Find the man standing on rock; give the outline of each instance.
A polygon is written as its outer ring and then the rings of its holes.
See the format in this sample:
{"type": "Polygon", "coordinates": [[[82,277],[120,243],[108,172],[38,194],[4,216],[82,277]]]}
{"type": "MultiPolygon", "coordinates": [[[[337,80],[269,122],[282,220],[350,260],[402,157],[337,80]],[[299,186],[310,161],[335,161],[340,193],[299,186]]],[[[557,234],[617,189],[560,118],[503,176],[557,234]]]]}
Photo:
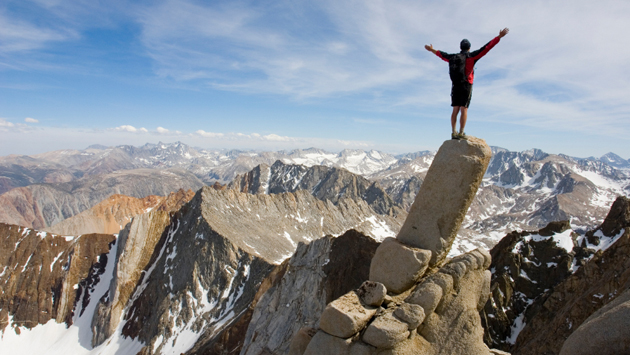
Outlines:
{"type": "Polygon", "coordinates": [[[463,39],[460,44],[461,52],[456,54],[449,54],[445,52],[434,49],[432,45],[425,45],[425,49],[432,52],[445,61],[449,63],[449,72],[452,83],[452,89],[451,94],[453,111],[451,116],[452,134],[452,139],[467,139],[464,130],[467,118],[467,111],[471,100],[474,75],[474,64],[492,49],[499,42],[501,38],[508,34],[509,30],[507,27],[500,31],[499,35],[476,51],[470,52],[471,43],[466,39],[463,39]],[[460,127],[459,134],[456,130],[457,116],[460,112],[460,127]]]}

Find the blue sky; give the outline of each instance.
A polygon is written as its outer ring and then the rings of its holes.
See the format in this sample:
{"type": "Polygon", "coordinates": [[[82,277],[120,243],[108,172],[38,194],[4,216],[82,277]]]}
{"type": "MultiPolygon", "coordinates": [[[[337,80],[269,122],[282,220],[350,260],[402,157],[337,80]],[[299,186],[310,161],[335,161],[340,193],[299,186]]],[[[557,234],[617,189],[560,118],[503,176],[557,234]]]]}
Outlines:
{"type": "Polygon", "coordinates": [[[519,151],[534,148],[581,157],[600,156],[611,151],[630,159],[630,78],[626,69],[630,60],[628,41],[630,2],[617,0],[587,1],[437,1],[433,0],[205,1],[183,0],[152,1],[96,0],[3,0],[0,4],[0,155],[37,153],[59,149],[82,149],[92,144],[115,145],[181,141],[200,148],[281,149],[317,147],[335,151],[347,148],[375,149],[396,154],[438,148],[450,135],[450,86],[447,64],[423,48],[426,43],[446,52],[456,52],[461,38],[469,38],[475,50],[497,35],[502,27],[510,27],[510,33],[485,57],[477,63],[474,89],[466,133],[483,138],[491,145],[519,151]]]}

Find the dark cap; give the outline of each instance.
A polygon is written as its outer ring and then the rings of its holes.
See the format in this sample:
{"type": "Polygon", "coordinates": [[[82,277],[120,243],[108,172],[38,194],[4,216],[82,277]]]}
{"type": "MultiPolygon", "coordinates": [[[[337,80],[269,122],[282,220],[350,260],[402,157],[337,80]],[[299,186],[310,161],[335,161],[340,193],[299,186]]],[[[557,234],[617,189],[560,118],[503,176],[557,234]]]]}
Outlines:
{"type": "Polygon", "coordinates": [[[460,49],[463,50],[469,50],[471,48],[471,44],[467,39],[463,39],[460,43],[460,49]]]}

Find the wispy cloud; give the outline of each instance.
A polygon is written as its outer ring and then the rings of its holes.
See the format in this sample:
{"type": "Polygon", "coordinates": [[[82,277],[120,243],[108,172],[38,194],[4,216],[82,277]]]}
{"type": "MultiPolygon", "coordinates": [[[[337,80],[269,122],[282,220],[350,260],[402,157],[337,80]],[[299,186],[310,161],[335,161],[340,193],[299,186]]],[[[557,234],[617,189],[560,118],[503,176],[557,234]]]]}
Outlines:
{"type": "MultiPolygon", "coordinates": [[[[355,109],[351,116],[377,112],[413,114],[426,118],[438,110],[448,110],[450,85],[446,64],[422,48],[426,43],[451,53],[457,51],[459,41],[466,36],[476,49],[495,36],[502,27],[511,27],[511,33],[477,65],[475,86],[470,114],[471,120],[499,124],[509,123],[545,131],[582,133],[621,137],[630,136],[630,82],[623,73],[630,58],[630,48],[625,37],[630,30],[630,2],[615,0],[576,0],[571,2],[534,0],[528,2],[396,0],[323,0],[315,2],[280,0],[271,2],[170,0],[156,2],[106,1],[10,0],[0,5],[0,71],[54,70],[73,60],[72,70],[89,67],[76,53],[82,53],[84,42],[97,29],[126,29],[122,42],[134,48],[133,56],[142,56],[141,72],[162,85],[208,92],[221,90],[240,95],[238,99],[247,100],[248,96],[289,98],[298,104],[317,102],[329,108],[355,109]]],[[[306,144],[303,138],[278,135],[280,123],[264,133],[227,133],[231,128],[225,128],[223,133],[200,131],[182,134],[181,127],[136,128],[149,124],[165,125],[169,122],[137,121],[131,116],[125,125],[105,130],[114,137],[185,138],[202,142],[251,142],[281,145],[306,144]]],[[[0,120],[0,129],[26,130],[34,127],[8,120],[0,120]]],[[[370,118],[356,118],[353,122],[376,127],[387,122],[375,115],[370,118]]],[[[25,84],[25,90],[32,90],[30,82],[17,80],[0,84],[6,91],[25,84]]],[[[106,66],[110,53],[87,57],[106,66]]]]}
{"type": "Polygon", "coordinates": [[[0,32],[0,51],[6,55],[7,53],[28,51],[36,49],[40,49],[51,42],[65,41],[78,36],[77,32],[71,29],[65,28],[57,28],[41,26],[34,23],[14,18],[0,8],[0,27],[3,29],[0,32]]]}
{"type": "MultiPolygon", "coordinates": [[[[186,82],[206,84],[218,89],[287,95],[294,98],[324,97],[333,98],[337,95],[368,95],[376,102],[393,107],[424,107],[448,104],[449,83],[445,64],[422,48],[428,42],[448,52],[455,52],[460,39],[467,36],[477,48],[495,36],[502,27],[509,26],[513,31],[478,66],[473,108],[482,107],[484,117],[504,112],[517,124],[538,125],[542,128],[578,130],[590,129],[586,121],[596,112],[601,116],[615,117],[605,129],[620,129],[618,113],[620,101],[627,107],[630,95],[630,82],[618,73],[630,59],[630,47],[623,45],[625,33],[630,29],[626,17],[630,10],[630,3],[610,0],[596,3],[584,0],[575,1],[570,6],[558,1],[538,1],[523,3],[502,3],[491,0],[468,3],[456,1],[437,2],[400,0],[368,2],[350,0],[346,1],[322,1],[310,8],[313,15],[300,18],[305,5],[279,1],[271,7],[244,6],[243,2],[207,6],[187,1],[167,1],[158,6],[145,9],[139,19],[143,27],[142,41],[157,64],[158,73],[186,82]],[[552,124],[540,118],[551,116],[552,124]],[[441,30],[448,22],[448,31],[441,30]],[[583,26],[587,22],[597,26],[583,26]],[[483,99],[483,94],[494,94],[483,99]]],[[[620,128],[630,134],[628,123],[620,128]]]]}

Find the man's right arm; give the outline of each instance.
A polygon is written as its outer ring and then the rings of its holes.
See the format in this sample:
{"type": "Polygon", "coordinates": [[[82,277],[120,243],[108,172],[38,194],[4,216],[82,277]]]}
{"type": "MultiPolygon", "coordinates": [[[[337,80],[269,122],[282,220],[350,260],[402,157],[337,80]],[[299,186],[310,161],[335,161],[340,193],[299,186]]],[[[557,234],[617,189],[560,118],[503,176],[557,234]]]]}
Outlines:
{"type": "Polygon", "coordinates": [[[432,44],[430,45],[425,45],[425,49],[433,53],[443,60],[447,62],[449,61],[450,55],[445,52],[437,50],[433,48],[432,44]]]}

